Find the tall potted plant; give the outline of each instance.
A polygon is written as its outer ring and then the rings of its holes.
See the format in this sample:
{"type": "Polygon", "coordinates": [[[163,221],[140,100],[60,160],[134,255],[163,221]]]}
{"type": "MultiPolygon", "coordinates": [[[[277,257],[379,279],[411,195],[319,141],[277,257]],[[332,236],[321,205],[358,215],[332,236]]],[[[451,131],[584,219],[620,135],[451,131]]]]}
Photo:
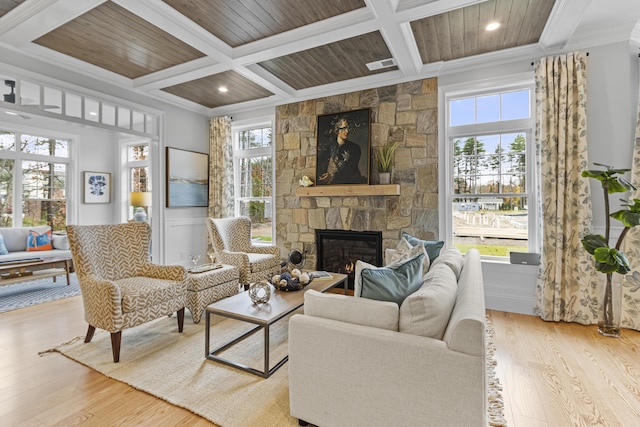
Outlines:
{"type": "Polygon", "coordinates": [[[602,306],[599,308],[598,321],[598,331],[605,336],[619,337],[620,333],[621,303],[621,282],[612,280],[614,272],[625,276],[630,270],[628,259],[620,249],[624,239],[630,229],[640,224],[640,199],[634,199],[632,204],[623,201],[623,209],[610,214],[610,194],[625,192],[636,188],[621,176],[631,169],[615,169],[606,165],[595,163],[593,164],[606,168],[605,170],[584,170],[581,176],[596,179],[602,184],[604,196],[605,218],[605,236],[594,234],[587,235],[581,240],[584,248],[594,257],[596,270],[605,274],[602,306]],[[610,217],[620,221],[624,226],[613,248],[609,246],[610,230],[610,217]]]}
{"type": "Polygon", "coordinates": [[[398,142],[387,141],[384,145],[378,148],[375,154],[375,158],[379,175],[379,184],[390,184],[390,176],[393,160],[394,154],[398,146],[398,142]]]}

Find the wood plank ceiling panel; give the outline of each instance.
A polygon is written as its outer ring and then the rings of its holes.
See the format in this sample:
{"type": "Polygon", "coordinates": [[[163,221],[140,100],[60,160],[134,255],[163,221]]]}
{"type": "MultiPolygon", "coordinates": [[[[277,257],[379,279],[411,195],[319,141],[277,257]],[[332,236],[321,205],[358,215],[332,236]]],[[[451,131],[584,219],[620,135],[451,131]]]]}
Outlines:
{"type": "Polygon", "coordinates": [[[488,0],[488,1],[411,22],[411,26],[423,64],[439,61],[446,61],[493,51],[531,44],[538,41],[553,7],[555,0],[488,0]],[[486,25],[494,21],[501,23],[501,27],[496,31],[488,32],[484,29],[486,25]]]}
{"type": "Polygon", "coordinates": [[[162,0],[166,3],[230,46],[235,47],[281,33],[367,6],[363,0],[325,0],[321,2],[313,0],[162,0]]]}
{"type": "Polygon", "coordinates": [[[132,79],[203,57],[204,54],[118,5],[112,2],[106,2],[35,40],[35,43],[132,79]]]}
{"type": "Polygon", "coordinates": [[[370,71],[365,64],[393,57],[379,31],[366,34],[343,40],[259,63],[262,67],[289,85],[297,90],[390,71],[397,70],[396,66],[378,70],[370,71]]]}
{"type": "Polygon", "coordinates": [[[4,15],[25,1],[26,0],[0,0],[0,17],[4,15]]]}
{"type": "Polygon", "coordinates": [[[227,71],[221,73],[168,87],[161,89],[164,91],[207,107],[212,108],[265,98],[274,94],[234,71],[227,71]],[[222,86],[226,87],[229,92],[223,93],[218,90],[222,86]]]}

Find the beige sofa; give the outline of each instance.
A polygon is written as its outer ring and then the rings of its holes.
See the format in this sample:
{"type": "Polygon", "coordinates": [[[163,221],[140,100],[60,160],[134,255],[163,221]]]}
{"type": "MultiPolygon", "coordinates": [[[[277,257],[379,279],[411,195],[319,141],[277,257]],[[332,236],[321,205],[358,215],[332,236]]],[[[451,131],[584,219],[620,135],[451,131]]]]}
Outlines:
{"type": "Polygon", "coordinates": [[[34,251],[27,251],[27,237],[31,229],[41,234],[51,228],[47,225],[42,226],[18,227],[6,228],[0,228],[0,234],[1,234],[8,253],[0,256],[0,262],[9,262],[34,258],[52,258],[71,259],[71,253],[66,234],[52,234],[52,250],[34,251]]]}
{"type": "Polygon", "coordinates": [[[289,322],[289,384],[291,415],[299,419],[301,424],[312,423],[319,426],[457,426],[487,426],[486,404],[485,325],[486,319],[480,258],[477,250],[470,250],[457,267],[442,255],[432,265],[422,287],[401,304],[334,294],[305,293],[305,314],[294,315],[289,322]],[[431,319],[428,313],[446,305],[436,298],[428,302],[429,295],[456,278],[458,283],[453,285],[453,306],[431,319]],[[444,321],[442,339],[419,335],[426,331],[439,329],[437,323],[444,321]],[[427,316],[419,312],[427,308],[427,316]]]}

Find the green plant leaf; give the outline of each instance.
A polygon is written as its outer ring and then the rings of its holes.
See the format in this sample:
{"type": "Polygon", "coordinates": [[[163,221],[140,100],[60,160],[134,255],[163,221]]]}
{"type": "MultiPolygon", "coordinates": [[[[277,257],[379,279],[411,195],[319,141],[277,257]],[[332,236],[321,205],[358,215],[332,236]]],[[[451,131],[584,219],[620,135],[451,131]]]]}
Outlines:
{"type": "Polygon", "coordinates": [[[580,174],[584,177],[593,178],[601,182],[602,186],[607,189],[607,193],[609,194],[625,192],[635,188],[632,184],[623,177],[616,175],[621,175],[631,170],[629,169],[614,169],[607,165],[593,163],[596,165],[605,167],[607,170],[585,170],[580,174]]]}
{"type": "Polygon", "coordinates": [[[605,238],[605,237],[601,235],[592,234],[584,237],[581,241],[584,247],[590,255],[594,255],[594,251],[598,248],[602,248],[603,247],[608,248],[608,243],[605,238]]]}
{"type": "Polygon", "coordinates": [[[393,160],[394,153],[398,147],[398,143],[396,142],[387,141],[384,145],[378,148],[375,154],[375,159],[377,163],[379,173],[380,172],[390,172],[393,160]]]}
{"type": "Polygon", "coordinates": [[[620,274],[627,274],[630,270],[629,263],[624,253],[614,248],[601,247],[594,250],[595,267],[599,271],[605,273],[611,273],[616,272],[620,274]]]}
{"type": "Polygon", "coordinates": [[[629,228],[634,227],[640,224],[640,212],[634,212],[627,210],[621,210],[609,215],[613,218],[620,221],[624,226],[629,228]]]}

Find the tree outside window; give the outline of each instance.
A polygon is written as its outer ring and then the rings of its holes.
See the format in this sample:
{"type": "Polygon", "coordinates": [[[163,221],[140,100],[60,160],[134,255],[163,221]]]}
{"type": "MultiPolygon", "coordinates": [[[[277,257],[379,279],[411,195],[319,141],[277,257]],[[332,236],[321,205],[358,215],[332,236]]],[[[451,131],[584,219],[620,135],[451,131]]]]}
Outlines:
{"type": "Polygon", "coordinates": [[[249,217],[252,223],[252,239],[257,242],[269,242],[273,241],[272,232],[272,220],[273,216],[272,207],[273,190],[272,139],[272,127],[258,127],[236,131],[236,143],[234,144],[235,186],[236,210],[237,214],[249,217]]]}

